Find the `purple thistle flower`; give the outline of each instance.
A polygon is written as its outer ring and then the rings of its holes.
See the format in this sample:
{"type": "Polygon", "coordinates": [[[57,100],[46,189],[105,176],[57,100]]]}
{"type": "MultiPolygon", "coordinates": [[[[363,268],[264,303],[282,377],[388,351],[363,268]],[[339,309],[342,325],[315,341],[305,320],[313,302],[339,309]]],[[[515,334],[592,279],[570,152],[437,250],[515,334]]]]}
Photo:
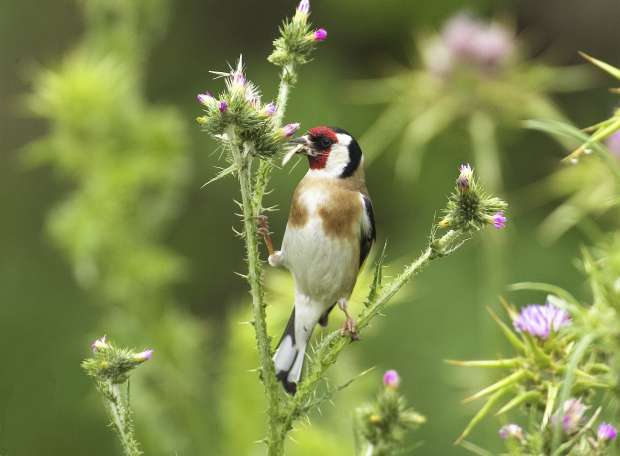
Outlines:
{"type": "Polygon", "coordinates": [[[573,434],[578,431],[582,423],[584,415],[588,407],[582,403],[580,399],[571,398],[564,402],[561,413],[559,410],[553,417],[553,423],[557,424],[558,420],[561,419],[561,424],[563,429],[566,434],[573,434]]]}
{"type": "Polygon", "coordinates": [[[318,28],[320,29],[315,30],[313,36],[314,41],[319,42],[325,41],[326,40],[328,35],[327,31],[323,28],[318,28]]]}
{"type": "Polygon", "coordinates": [[[548,302],[544,305],[531,304],[521,309],[520,313],[513,323],[517,331],[526,333],[544,340],[548,339],[552,332],[557,332],[563,327],[567,326],[572,322],[568,312],[555,306],[548,302]]]}
{"type": "Polygon", "coordinates": [[[153,355],[154,351],[155,350],[149,349],[142,352],[135,354],[133,357],[134,360],[140,362],[144,362],[151,359],[153,355]]]}
{"type": "Polygon", "coordinates": [[[232,74],[232,84],[240,86],[244,86],[246,82],[246,79],[242,71],[238,70],[232,74]]]}
{"type": "Polygon", "coordinates": [[[97,339],[91,344],[91,348],[93,352],[96,352],[103,349],[109,348],[109,345],[106,339],[105,335],[98,339],[97,339]]]}
{"type": "Polygon", "coordinates": [[[442,39],[455,56],[468,57],[472,55],[472,45],[481,29],[481,24],[471,16],[465,13],[461,13],[454,16],[445,23],[442,32],[442,39]]]}
{"type": "Polygon", "coordinates": [[[614,441],[617,437],[617,429],[612,425],[608,423],[602,423],[598,428],[597,435],[599,440],[604,441],[614,441]]]}
{"type": "Polygon", "coordinates": [[[510,438],[515,438],[519,440],[523,439],[523,431],[521,427],[517,424],[511,423],[504,426],[500,428],[499,432],[498,432],[501,439],[506,440],[510,438]]]}
{"type": "Polygon", "coordinates": [[[197,97],[198,102],[204,105],[208,105],[214,98],[210,91],[206,91],[208,92],[198,94],[197,97]]]}
{"type": "Polygon", "coordinates": [[[228,108],[228,103],[225,101],[220,101],[219,104],[219,110],[222,114],[223,113],[227,112],[228,108]]]}
{"type": "Polygon", "coordinates": [[[300,127],[300,123],[290,123],[282,127],[282,132],[285,137],[289,137],[293,135],[300,127]]]}
{"type": "Polygon", "coordinates": [[[492,218],[492,222],[495,228],[497,229],[501,229],[505,228],[507,220],[505,216],[503,211],[498,211],[492,218]]]}
{"type": "Polygon", "coordinates": [[[506,28],[496,23],[485,23],[467,14],[461,13],[447,21],[442,31],[441,38],[452,55],[459,60],[480,65],[496,65],[508,57],[514,48],[514,40],[506,28]]]}
{"type": "Polygon", "coordinates": [[[301,0],[297,7],[296,11],[299,13],[305,14],[309,14],[310,12],[310,1],[308,0],[301,0]]]}
{"type": "Polygon", "coordinates": [[[396,389],[399,387],[400,383],[400,377],[397,371],[392,369],[385,372],[383,378],[383,383],[385,387],[392,389],[396,389]]]}
{"type": "Polygon", "coordinates": [[[618,158],[620,158],[620,131],[618,131],[607,138],[606,143],[606,145],[610,152],[618,158]]]}
{"type": "Polygon", "coordinates": [[[498,63],[505,59],[512,52],[514,45],[512,38],[504,27],[497,24],[492,24],[479,31],[473,43],[473,56],[481,63],[493,65],[498,63]]]}
{"type": "Polygon", "coordinates": [[[264,109],[264,113],[269,116],[273,116],[276,112],[277,111],[277,107],[275,103],[271,102],[265,106],[264,109]]]}
{"type": "Polygon", "coordinates": [[[462,191],[468,191],[473,175],[473,170],[469,164],[462,164],[459,168],[460,173],[457,179],[457,184],[458,188],[462,191]]]}

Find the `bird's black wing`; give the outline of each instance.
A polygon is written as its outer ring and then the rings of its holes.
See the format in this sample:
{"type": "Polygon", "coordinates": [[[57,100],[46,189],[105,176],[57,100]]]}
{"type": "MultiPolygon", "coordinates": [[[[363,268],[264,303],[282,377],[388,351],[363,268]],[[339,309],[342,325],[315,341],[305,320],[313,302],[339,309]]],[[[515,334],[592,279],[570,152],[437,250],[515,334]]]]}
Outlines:
{"type": "Polygon", "coordinates": [[[360,247],[360,263],[359,261],[360,268],[367,257],[376,238],[376,232],[374,212],[371,200],[367,194],[361,194],[363,203],[363,208],[361,228],[360,247]]]}

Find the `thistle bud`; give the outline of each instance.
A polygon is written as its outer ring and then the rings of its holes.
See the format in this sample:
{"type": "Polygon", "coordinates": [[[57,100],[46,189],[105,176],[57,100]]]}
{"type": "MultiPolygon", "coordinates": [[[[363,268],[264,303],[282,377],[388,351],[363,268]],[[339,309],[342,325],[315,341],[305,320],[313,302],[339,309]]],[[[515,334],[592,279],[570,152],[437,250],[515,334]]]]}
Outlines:
{"type": "Polygon", "coordinates": [[[275,103],[271,102],[264,107],[264,113],[269,116],[273,116],[276,112],[277,111],[277,107],[275,103]]]}
{"type": "Polygon", "coordinates": [[[149,360],[153,357],[154,350],[150,349],[149,349],[133,355],[133,359],[138,362],[144,362],[149,360]]]}
{"type": "Polygon", "coordinates": [[[505,228],[507,220],[505,216],[503,211],[498,211],[492,218],[492,222],[495,228],[497,229],[501,229],[505,228]]]}
{"type": "Polygon", "coordinates": [[[518,440],[523,440],[523,431],[521,427],[516,424],[512,423],[503,426],[499,431],[499,435],[501,439],[506,440],[511,438],[515,438],[518,440]]]}
{"type": "Polygon", "coordinates": [[[223,113],[227,112],[228,108],[228,103],[225,101],[220,101],[219,104],[219,110],[222,114],[223,113]]]}
{"type": "Polygon", "coordinates": [[[110,346],[106,340],[106,336],[105,335],[100,338],[96,340],[91,344],[91,348],[93,352],[95,352],[109,348],[110,348],[110,346]]]}
{"type": "Polygon", "coordinates": [[[282,127],[282,132],[283,136],[288,137],[290,137],[297,132],[300,127],[300,123],[290,123],[282,127]]]}
{"type": "Polygon", "coordinates": [[[198,102],[206,106],[210,104],[214,99],[213,94],[212,96],[211,92],[207,91],[208,92],[198,94],[197,97],[198,102]]]}
{"type": "Polygon", "coordinates": [[[313,40],[317,42],[321,42],[326,40],[328,35],[327,31],[323,28],[318,28],[320,29],[315,30],[313,34],[313,40]]]}
{"type": "Polygon", "coordinates": [[[310,12],[310,1],[308,0],[301,0],[297,7],[296,12],[302,14],[308,15],[310,12]]]}
{"type": "Polygon", "coordinates": [[[397,371],[392,369],[385,372],[383,378],[383,383],[385,387],[394,390],[398,388],[400,384],[400,377],[397,371]]]}
{"type": "Polygon", "coordinates": [[[565,402],[561,408],[553,418],[553,422],[557,423],[559,419],[563,429],[566,434],[570,435],[578,432],[582,424],[584,415],[588,407],[582,403],[580,399],[571,398],[565,402]]]}
{"type": "Polygon", "coordinates": [[[469,164],[462,164],[459,169],[460,173],[457,179],[457,186],[462,193],[469,190],[470,183],[473,176],[473,170],[469,164]]]}
{"type": "Polygon", "coordinates": [[[600,441],[607,442],[615,440],[617,437],[617,429],[612,425],[608,423],[602,423],[599,427],[597,432],[597,436],[600,441]]]}

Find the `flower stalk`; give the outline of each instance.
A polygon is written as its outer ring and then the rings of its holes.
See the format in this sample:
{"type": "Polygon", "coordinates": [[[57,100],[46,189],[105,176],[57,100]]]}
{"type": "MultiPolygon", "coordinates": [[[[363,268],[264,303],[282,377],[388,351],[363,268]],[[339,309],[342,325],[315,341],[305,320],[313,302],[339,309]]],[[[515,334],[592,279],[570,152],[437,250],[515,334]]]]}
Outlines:
{"type": "Polygon", "coordinates": [[[96,387],[103,398],[114,428],[118,435],[119,440],[125,456],[139,456],[143,454],[135,437],[133,423],[133,413],[129,405],[129,374],[133,369],[152,358],[153,350],[147,350],[137,353],[131,350],[118,348],[107,340],[105,336],[91,343],[93,356],[83,361],[82,366],[88,375],[95,379],[96,387]],[[121,392],[121,387],[126,384],[126,393],[124,397],[121,392]]]}

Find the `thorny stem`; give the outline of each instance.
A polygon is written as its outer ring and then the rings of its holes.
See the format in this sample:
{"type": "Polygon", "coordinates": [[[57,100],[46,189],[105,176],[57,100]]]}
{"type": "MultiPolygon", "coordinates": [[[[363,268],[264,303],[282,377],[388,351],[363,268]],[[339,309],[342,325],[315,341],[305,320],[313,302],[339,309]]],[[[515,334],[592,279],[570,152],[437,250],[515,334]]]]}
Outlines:
{"type": "Polygon", "coordinates": [[[259,202],[252,200],[254,194],[252,186],[252,156],[246,148],[242,149],[234,133],[232,127],[228,132],[232,155],[236,165],[242,200],[244,235],[248,268],[247,280],[250,286],[252,302],[253,323],[259,355],[261,379],[264,385],[267,402],[268,432],[266,439],[269,455],[279,455],[283,453],[283,443],[279,438],[279,429],[281,425],[280,414],[280,405],[282,398],[271,357],[271,341],[267,332],[264,293],[262,278],[262,267],[259,255],[257,229],[257,219],[254,210],[259,202]]]}
{"type": "Polygon", "coordinates": [[[112,419],[112,423],[117,431],[119,436],[120,442],[125,456],[140,456],[142,453],[136,440],[133,433],[133,429],[131,421],[131,412],[128,407],[123,403],[119,384],[113,384],[109,381],[106,381],[101,384],[101,388],[112,419]]]}

